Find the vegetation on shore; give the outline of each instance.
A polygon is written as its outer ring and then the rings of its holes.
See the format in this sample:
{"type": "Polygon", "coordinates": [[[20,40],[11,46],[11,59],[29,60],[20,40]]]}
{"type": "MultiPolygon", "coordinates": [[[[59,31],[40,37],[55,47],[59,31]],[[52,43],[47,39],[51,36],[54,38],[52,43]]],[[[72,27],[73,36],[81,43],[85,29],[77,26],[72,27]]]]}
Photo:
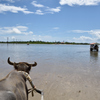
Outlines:
{"type": "Polygon", "coordinates": [[[62,42],[58,41],[52,42],[38,41],[33,41],[29,40],[31,41],[10,41],[8,42],[0,41],[0,43],[12,43],[16,44],[14,43],[21,44],[71,44],[84,45],[89,45],[89,43],[81,43],[69,42],[62,42]]]}

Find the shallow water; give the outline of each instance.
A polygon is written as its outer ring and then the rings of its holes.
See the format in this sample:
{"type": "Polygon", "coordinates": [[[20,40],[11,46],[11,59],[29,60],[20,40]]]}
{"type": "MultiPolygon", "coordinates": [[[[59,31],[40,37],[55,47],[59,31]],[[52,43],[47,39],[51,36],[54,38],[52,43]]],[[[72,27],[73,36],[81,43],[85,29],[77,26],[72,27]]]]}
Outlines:
{"type": "MultiPolygon", "coordinates": [[[[30,74],[34,83],[38,89],[40,89],[44,91],[44,99],[47,100],[99,100],[100,98],[100,52],[90,52],[89,49],[89,45],[61,45],[33,44],[28,45],[24,44],[0,44],[0,78],[2,78],[6,76],[12,69],[13,71],[13,66],[9,65],[8,66],[7,59],[9,56],[12,62],[20,62],[25,61],[30,63],[34,63],[34,61],[36,61],[38,65],[31,70],[31,74],[30,74]]],[[[35,93],[34,95],[35,95],[33,99],[31,96],[31,94],[30,93],[29,100],[35,99],[33,100],[40,100],[40,98],[41,98],[39,94],[35,93]]]]}

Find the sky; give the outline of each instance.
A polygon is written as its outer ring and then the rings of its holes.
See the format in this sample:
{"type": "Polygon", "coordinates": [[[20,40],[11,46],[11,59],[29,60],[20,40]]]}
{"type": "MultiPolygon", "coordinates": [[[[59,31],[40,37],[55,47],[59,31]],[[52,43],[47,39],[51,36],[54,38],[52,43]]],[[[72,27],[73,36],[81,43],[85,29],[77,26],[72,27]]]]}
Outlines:
{"type": "Polygon", "coordinates": [[[0,0],[0,41],[10,41],[48,41],[52,42],[53,41],[70,42],[74,42],[89,43],[96,42],[100,43],[100,0],[0,0]]]}

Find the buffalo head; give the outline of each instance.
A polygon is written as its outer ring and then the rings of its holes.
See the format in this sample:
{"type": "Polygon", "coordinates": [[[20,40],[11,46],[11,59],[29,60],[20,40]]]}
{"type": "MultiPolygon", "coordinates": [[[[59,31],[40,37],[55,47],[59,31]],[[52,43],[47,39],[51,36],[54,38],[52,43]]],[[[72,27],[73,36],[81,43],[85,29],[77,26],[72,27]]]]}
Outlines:
{"type": "Polygon", "coordinates": [[[9,56],[8,61],[9,64],[14,66],[15,70],[20,71],[24,71],[28,73],[30,72],[32,66],[33,67],[37,65],[37,64],[35,61],[34,64],[30,64],[26,62],[21,62],[17,63],[13,62],[10,61],[10,57],[9,56]]]}

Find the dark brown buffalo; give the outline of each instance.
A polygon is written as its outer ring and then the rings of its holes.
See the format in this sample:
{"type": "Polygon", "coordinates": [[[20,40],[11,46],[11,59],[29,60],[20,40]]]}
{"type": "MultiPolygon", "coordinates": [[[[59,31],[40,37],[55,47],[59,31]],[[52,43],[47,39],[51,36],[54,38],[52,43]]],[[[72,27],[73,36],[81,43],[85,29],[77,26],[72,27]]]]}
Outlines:
{"type": "Polygon", "coordinates": [[[34,64],[28,64],[27,62],[23,62],[15,63],[14,61],[14,63],[10,61],[10,58],[8,58],[8,62],[9,64],[14,66],[15,70],[9,73],[4,79],[0,80],[0,100],[28,100],[28,89],[26,83],[26,78],[22,72],[19,71],[23,71],[29,73],[29,71],[32,69],[30,68],[37,65],[36,61],[34,64]]]}

